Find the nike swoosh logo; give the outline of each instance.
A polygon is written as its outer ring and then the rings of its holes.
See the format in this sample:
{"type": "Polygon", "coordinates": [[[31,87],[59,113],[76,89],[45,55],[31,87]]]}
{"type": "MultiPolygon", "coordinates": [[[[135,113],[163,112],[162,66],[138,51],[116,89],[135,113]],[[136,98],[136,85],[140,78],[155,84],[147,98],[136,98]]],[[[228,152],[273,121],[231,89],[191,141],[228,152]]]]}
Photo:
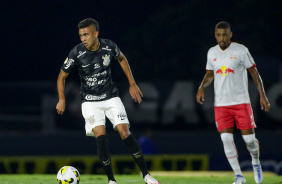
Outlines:
{"type": "Polygon", "coordinates": [[[82,65],[82,67],[86,67],[90,65],[90,64],[86,65],[82,65]]]}
{"type": "Polygon", "coordinates": [[[140,154],[140,152],[136,152],[138,153],[133,153],[134,156],[140,154]]]}
{"type": "Polygon", "coordinates": [[[110,161],[110,159],[107,160],[102,162],[105,163],[106,163],[110,161]]]}

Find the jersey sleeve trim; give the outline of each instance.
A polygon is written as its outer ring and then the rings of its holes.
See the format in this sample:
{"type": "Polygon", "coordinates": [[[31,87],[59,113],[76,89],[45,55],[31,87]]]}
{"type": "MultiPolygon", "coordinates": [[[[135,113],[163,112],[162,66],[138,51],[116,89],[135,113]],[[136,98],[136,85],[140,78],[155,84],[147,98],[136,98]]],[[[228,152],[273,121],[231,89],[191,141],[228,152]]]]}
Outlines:
{"type": "Polygon", "coordinates": [[[120,50],[119,53],[116,57],[117,58],[120,56],[121,52],[120,50]]]}
{"type": "Polygon", "coordinates": [[[61,69],[60,68],[61,71],[67,74],[69,74],[69,73],[61,69]]]}
{"type": "Polygon", "coordinates": [[[254,64],[249,68],[256,68],[256,64],[254,64]]]}

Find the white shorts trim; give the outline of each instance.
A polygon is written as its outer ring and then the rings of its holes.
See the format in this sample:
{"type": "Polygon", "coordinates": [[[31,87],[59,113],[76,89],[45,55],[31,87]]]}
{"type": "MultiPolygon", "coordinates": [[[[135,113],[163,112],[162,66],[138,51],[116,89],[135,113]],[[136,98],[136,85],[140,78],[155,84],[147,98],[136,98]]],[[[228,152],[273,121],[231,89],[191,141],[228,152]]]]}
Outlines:
{"type": "Polygon", "coordinates": [[[92,102],[83,102],[81,106],[82,112],[82,114],[85,120],[85,124],[86,136],[95,136],[92,130],[94,128],[98,126],[102,125],[106,126],[106,117],[110,120],[112,124],[114,129],[119,124],[129,124],[129,121],[123,104],[120,98],[119,97],[115,97],[104,101],[92,102]]]}

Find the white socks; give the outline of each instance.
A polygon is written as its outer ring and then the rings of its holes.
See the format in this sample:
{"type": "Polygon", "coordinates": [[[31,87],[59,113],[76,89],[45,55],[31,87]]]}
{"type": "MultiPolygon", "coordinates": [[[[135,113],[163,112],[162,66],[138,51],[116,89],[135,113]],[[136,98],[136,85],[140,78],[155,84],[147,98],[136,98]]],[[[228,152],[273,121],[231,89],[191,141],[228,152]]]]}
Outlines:
{"type": "Polygon", "coordinates": [[[220,135],[223,143],[224,149],[225,154],[232,168],[235,173],[235,175],[242,175],[242,174],[238,160],[238,156],[236,147],[234,142],[233,135],[234,134],[228,133],[223,133],[220,135]]]}
{"type": "Polygon", "coordinates": [[[247,146],[248,151],[249,151],[252,158],[252,164],[255,165],[260,164],[259,157],[259,145],[258,141],[255,137],[255,134],[250,134],[248,135],[242,135],[243,138],[247,146]]]}
{"type": "MultiPolygon", "coordinates": [[[[224,149],[225,154],[232,168],[235,173],[235,175],[242,175],[242,174],[238,160],[238,155],[236,147],[234,142],[233,135],[234,134],[228,133],[223,133],[220,135],[223,143],[224,149]]],[[[255,165],[260,164],[259,157],[259,145],[258,141],[255,137],[255,134],[250,134],[248,135],[242,135],[243,138],[247,146],[248,151],[249,151],[252,158],[252,164],[255,165]]]]}

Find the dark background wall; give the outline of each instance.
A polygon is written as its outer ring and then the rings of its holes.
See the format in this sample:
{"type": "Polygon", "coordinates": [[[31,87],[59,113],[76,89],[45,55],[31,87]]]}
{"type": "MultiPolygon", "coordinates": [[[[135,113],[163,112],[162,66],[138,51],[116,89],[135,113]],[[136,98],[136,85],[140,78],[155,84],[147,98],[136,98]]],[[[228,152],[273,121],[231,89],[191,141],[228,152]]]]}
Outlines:
{"type": "MultiPolygon", "coordinates": [[[[214,37],[214,27],[217,22],[224,20],[230,23],[234,34],[233,41],[246,45],[254,56],[261,55],[275,57],[281,57],[280,46],[281,36],[280,32],[281,22],[279,18],[281,14],[281,2],[277,0],[265,1],[213,1],[203,0],[195,1],[191,0],[187,1],[145,0],[141,2],[132,1],[38,1],[24,0],[26,1],[1,1],[1,43],[2,58],[1,67],[1,81],[44,81],[55,80],[60,66],[74,46],[80,42],[77,27],[78,22],[90,16],[100,22],[100,37],[114,40],[129,59],[132,69],[137,80],[146,80],[159,79],[164,80],[187,79],[201,79],[204,72],[207,50],[216,43],[214,37]],[[152,72],[144,72],[149,65],[152,72]]],[[[118,76],[115,80],[119,80],[118,76]]]]}
{"type": "MultiPolygon", "coordinates": [[[[79,83],[77,74],[71,74],[67,81],[73,84],[70,91],[68,109],[64,116],[55,116],[55,105],[57,101],[56,86],[56,79],[62,64],[71,49],[80,42],[77,27],[78,22],[89,17],[96,19],[100,24],[100,37],[110,39],[116,42],[128,59],[137,83],[144,83],[148,82],[157,88],[159,94],[157,102],[157,121],[140,121],[136,124],[132,121],[131,129],[139,138],[148,127],[154,132],[154,138],[160,153],[206,153],[217,156],[224,156],[219,137],[210,119],[205,115],[206,109],[195,103],[194,98],[197,88],[205,72],[206,56],[208,49],[216,44],[214,37],[214,28],[217,22],[224,20],[230,23],[233,33],[232,41],[238,42],[248,47],[256,62],[268,93],[276,95],[274,99],[275,106],[271,116],[260,111],[257,93],[250,93],[252,99],[257,102],[253,104],[256,120],[259,127],[257,135],[261,142],[264,153],[261,157],[281,161],[282,148],[278,146],[274,151],[272,147],[281,141],[281,132],[282,128],[281,119],[281,86],[280,82],[282,78],[281,51],[281,16],[282,2],[278,0],[265,1],[261,0],[230,1],[186,0],[175,1],[159,0],[127,1],[89,1],[37,1],[27,0],[23,1],[1,1],[1,31],[0,38],[1,42],[0,83],[1,90],[0,109],[0,137],[6,140],[0,144],[0,155],[43,155],[95,153],[95,143],[89,138],[84,137],[84,126],[79,107],[79,101],[74,97],[79,93],[78,89],[79,83]],[[193,85],[191,92],[192,97],[188,102],[192,104],[192,117],[194,110],[199,117],[196,122],[192,123],[181,115],[168,124],[162,123],[163,114],[162,110],[168,97],[177,81],[190,81],[193,85]],[[68,152],[59,151],[58,145],[69,145],[63,142],[73,138],[77,144],[85,148],[78,148],[68,152]],[[55,125],[46,125],[52,115],[55,125]],[[32,147],[39,147],[45,144],[49,145],[35,151],[32,147]],[[86,150],[87,144],[93,144],[93,150],[86,150]],[[45,108],[43,100],[50,102],[45,108]],[[42,116],[44,111],[53,113],[42,116]],[[209,140],[208,147],[205,140],[209,140]]],[[[113,79],[121,89],[122,98],[127,92],[127,80],[117,62],[112,64],[113,79]]],[[[112,138],[111,148],[115,154],[124,154],[116,146],[114,142],[119,139],[112,138]]],[[[109,135],[114,137],[118,136],[109,128],[109,135]]],[[[238,134],[238,144],[245,148],[238,134]]],[[[243,157],[248,156],[248,152],[242,152],[243,157]]],[[[212,106],[207,109],[212,114],[212,106]]],[[[134,114],[131,109],[126,109],[134,114]]],[[[210,97],[212,105],[212,94],[210,97]]]]}

